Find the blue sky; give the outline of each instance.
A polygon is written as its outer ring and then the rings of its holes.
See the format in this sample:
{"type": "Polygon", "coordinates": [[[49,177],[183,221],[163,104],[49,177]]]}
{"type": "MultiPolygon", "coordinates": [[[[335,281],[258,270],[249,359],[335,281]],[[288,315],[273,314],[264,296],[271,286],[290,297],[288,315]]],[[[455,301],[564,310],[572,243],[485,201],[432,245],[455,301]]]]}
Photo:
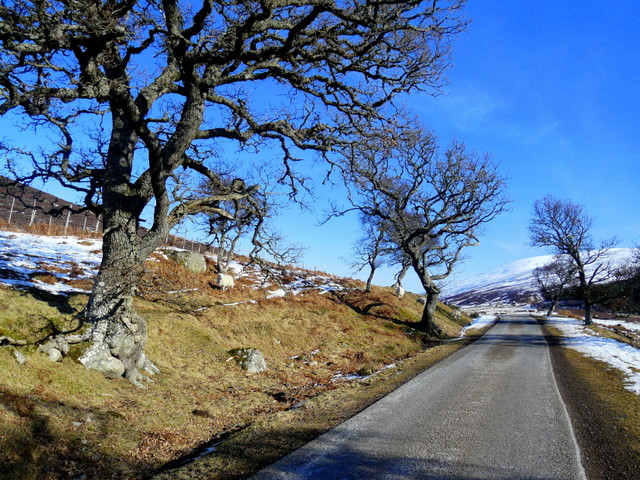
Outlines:
{"type": "Polygon", "coordinates": [[[467,274],[477,273],[526,256],[545,253],[528,247],[528,222],[533,202],[548,193],[580,203],[594,219],[595,238],[617,236],[625,247],[640,241],[640,138],[640,91],[637,84],[640,71],[640,2],[550,1],[525,2],[519,1],[473,0],[467,5],[472,24],[454,46],[454,68],[450,73],[449,96],[419,102],[421,115],[443,140],[456,136],[477,150],[491,152],[510,178],[509,193],[513,200],[512,209],[488,227],[481,246],[468,251],[469,259],[464,267],[467,274]]]}
{"type": "MultiPolygon", "coordinates": [[[[640,242],[640,91],[638,87],[640,75],[640,0],[601,2],[593,0],[536,1],[500,0],[469,0],[466,13],[472,22],[468,30],[457,38],[453,47],[453,61],[444,95],[433,97],[426,94],[416,94],[404,99],[419,115],[423,122],[437,134],[443,147],[454,139],[463,141],[474,150],[491,153],[509,180],[508,194],[513,199],[512,209],[488,225],[479,246],[467,249],[465,262],[459,266],[456,276],[462,278],[482,273],[508,262],[548,252],[528,247],[528,224],[533,202],[549,193],[584,205],[587,212],[595,218],[594,238],[617,236],[625,247],[640,242]]],[[[345,261],[360,234],[356,216],[333,221],[322,227],[316,226],[329,197],[339,198],[342,192],[320,187],[309,211],[287,210],[277,221],[277,228],[293,242],[307,247],[303,266],[341,275],[351,275],[345,261]]],[[[391,271],[383,271],[374,282],[385,285],[393,282],[391,271]]],[[[413,291],[421,291],[416,279],[407,277],[406,286],[413,291]]]]}
{"type": "MultiPolygon", "coordinates": [[[[424,94],[411,96],[407,101],[419,114],[424,123],[436,133],[444,146],[456,137],[477,151],[491,153],[509,179],[508,193],[512,200],[511,209],[486,227],[480,246],[466,249],[466,261],[458,268],[457,277],[468,277],[525,257],[546,254],[544,250],[528,247],[528,225],[533,202],[549,193],[582,204],[594,220],[595,239],[617,236],[625,247],[640,242],[640,29],[640,2],[632,0],[605,2],[568,0],[556,1],[470,0],[467,7],[471,27],[454,42],[452,67],[444,95],[434,98],[424,94]]],[[[356,218],[314,229],[311,215],[290,213],[282,223],[291,239],[310,247],[305,258],[305,266],[322,268],[333,273],[347,274],[348,270],[339,259],[349,255],[350,244],[358,237],[356,218]]],[[[391,272],[384,272],[376,278],[376,284],[392,283],[391,272]]],[[[420,290],[416,279],[407,279],[407,286],[414,291],[420,290]]]]}

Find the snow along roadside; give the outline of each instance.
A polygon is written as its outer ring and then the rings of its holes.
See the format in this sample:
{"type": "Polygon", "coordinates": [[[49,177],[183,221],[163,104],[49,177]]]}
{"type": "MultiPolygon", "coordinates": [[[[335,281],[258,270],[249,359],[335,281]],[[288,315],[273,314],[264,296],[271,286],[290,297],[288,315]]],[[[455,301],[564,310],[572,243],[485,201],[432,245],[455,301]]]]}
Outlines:
{"type": "Polygon", "coordinates": [[[481,315],[473,320],[460,331],[459,337],[464,337],[470,329],[471,330],[476,329],[480,329],[488,325],[491,325],[497,322],[499,316],[493,315],[481,315]]]}
{"type": "Polygon", "coordinates": [[[564,345],[588,356],[604,362],[621,371],[626,376],[625,389],[640,395],[640,350],[628,344],[613,339],[601,337],[591,334],[588,329],[583,326],[581,321],[569,318],[559,317],[545,317],[549,324],[559,329],[563,335],[562,341],[564,345]]]}

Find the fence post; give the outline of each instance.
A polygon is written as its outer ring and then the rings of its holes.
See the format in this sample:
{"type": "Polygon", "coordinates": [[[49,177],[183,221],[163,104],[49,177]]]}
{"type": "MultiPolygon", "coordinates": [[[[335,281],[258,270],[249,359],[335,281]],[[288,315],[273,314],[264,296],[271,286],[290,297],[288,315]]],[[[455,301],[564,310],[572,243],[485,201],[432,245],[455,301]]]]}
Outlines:
{"type": "Polygon", "coordinates": [[[96,233],[98,232],[100,223],[100,215],[97,215],[96,221],[95,232],[96,233]]]}
{"type": "Polygon", "coordinates": [[[69,209],[67,217],[65,224],[64,231],[65,236],[67,233],[67,231],[70,219],[71,212],[69,209]]]}
{"type": "Polygon", "coordinates": [[[32,226],[33,225],[36,213],[36,199],[34,199],[32,208],[32,212],[30,220],[29,226],[32,226]]]}
{"type": "Polygon", "coordinates": [[[15,203],[15,197],[13,197],[10,211],[8,219],[8,223],[11,224],[12,217],[15,203]]]}

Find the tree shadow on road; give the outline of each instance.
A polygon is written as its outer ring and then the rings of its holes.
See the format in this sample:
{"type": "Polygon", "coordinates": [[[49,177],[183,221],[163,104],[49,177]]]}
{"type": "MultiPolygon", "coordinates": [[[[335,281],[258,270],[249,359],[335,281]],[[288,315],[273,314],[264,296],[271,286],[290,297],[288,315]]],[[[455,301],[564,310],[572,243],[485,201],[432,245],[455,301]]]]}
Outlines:
{"type": "Polygon", "coordinates": [[[505,467],[480,465],[456,460],[413,456],[408,450],[406,455],[385,456],[361,450],[358,446],[368,439],[363,434],[348,442],[338,442],[334,445],[324,440],[323,455],[308,455],[304,448],[295,451],[291,462],[276,462],[289,451],[282,450],[282,438],[304,440],[310,440],[320,433],[311,427],[303,431],[296,429],[284,429],[258,435],[245,435],[240,439],[233,439],[227,444],[223,443],[211,454],[179,469],[165,471],[152,480],[185,480],[214,479],[237,480],[249,478],[256,480],[292,479],[301,480],[360,480],[410,480],[423,479],[470,480],[507,478],[517,480],[548,480],[553,477],[536,476],[523,474],[518,470],[517,458],[513,465],[505,467]]]}

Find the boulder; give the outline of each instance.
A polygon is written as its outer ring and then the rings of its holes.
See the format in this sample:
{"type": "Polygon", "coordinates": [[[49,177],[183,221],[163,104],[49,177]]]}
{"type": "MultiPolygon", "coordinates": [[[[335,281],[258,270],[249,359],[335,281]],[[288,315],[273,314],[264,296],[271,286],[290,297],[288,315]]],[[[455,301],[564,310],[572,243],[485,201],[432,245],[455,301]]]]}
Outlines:
{"type": "Polygon", "coordinates": [[[186,251],[180,251],[172,250],[166,252],[167,256],[178,263],[186,269],[195,273],[202,273],[206,272],[207,268],[205,257],[202,255],[194,252],[186,251]]]}
{"type": "Polygon", "coordinates": [[[47,355],[52,362],[57,362],[61,361],[64,356],[69,352],[69,345],[62,337],[58,337],[51,340],[46,343],[39,346],[38,351],[47,355]]]}
{"type": "Polygon", "coordinates": [[[250,348],[239,348],[228,351],[229,353],[239,366],[251,374],[261,372],[267,370],[267,366],[263,354],[259,350],[250,348]]]}

